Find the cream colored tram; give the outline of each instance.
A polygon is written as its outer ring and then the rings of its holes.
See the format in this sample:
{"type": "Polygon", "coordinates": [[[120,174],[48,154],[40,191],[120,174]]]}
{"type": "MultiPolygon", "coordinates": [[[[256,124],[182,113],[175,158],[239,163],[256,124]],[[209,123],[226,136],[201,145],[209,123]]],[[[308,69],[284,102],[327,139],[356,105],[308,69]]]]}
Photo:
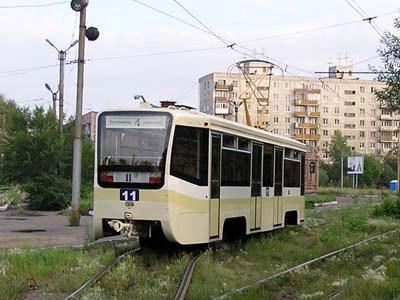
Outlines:
{"type": "Polygon", "coordinates": [[[304,221],[304,165],[305,145],[295,140],[205,114],[168,108],[150,108],[132,111],[106,111],[99,114],[97,125],[95,180],[94,187],[94,224],[95,238],[117,234],[109,224],[110,220],[118,220],[125,224],[132,224],[141,238],[159,237],[160,232],[170,241],[185,245],[211,242],[223,239],[228,234],[242,233],[249,234],[281,228],[288,224],[298,224],[304,221]]]}

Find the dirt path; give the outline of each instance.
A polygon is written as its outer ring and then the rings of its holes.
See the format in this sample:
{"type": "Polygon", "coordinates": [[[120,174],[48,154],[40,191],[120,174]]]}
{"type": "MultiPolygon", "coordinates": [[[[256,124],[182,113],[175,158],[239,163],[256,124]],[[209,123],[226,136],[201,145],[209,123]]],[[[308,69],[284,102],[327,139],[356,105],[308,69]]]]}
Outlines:
{"type": "Polygon", "coordinates": [[[65,246],[82,244],[88,241],[91,231],[92,216],[81,216],[81,226],[77,227],[70,227],[66,216],[57,215],[57,212],[33,211],[27,211],[23,213],[12,210],[4,212],[0,212],[0,248],[40,247],[57,246],[65,246]]]}

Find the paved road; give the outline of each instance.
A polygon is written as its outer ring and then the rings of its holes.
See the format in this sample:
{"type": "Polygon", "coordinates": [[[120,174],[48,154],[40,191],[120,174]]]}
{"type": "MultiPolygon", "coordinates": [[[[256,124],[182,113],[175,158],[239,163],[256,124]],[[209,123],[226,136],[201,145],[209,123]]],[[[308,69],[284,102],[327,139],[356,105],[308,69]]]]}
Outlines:
{"type": "Polygon", "coordinates": [[[10,210],[6,212],[0,212],[0,248],[33,247],[62,246],[77,245],[82,244],[88,241],[90,236],[91,231],[92,217],[88,216],[82,216],[79,228],[69,226],[67,216],[57,215],[57,212],[34,211],[28,211],[24,213],[18,212],[14,210],[10,210]]]}

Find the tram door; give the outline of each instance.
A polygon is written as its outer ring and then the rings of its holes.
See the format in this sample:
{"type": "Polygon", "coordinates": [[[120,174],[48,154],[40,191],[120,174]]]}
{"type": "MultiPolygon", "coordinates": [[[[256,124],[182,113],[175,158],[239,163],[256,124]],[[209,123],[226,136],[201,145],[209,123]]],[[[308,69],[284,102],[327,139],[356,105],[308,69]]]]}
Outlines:
{"type": "Polygon", "coordinates": [[[220,210],[220,195],[221,173],[221,136],[212,134],[212,138],[211,161],[211,181],[210,213],[209,211],[210,220],[209,233],[210,239],[217,238],[219,237],[220,210]]]}
{"type": "Polygon", "coordinates": [[[259,230],[261,227],[261,205],[262,201],[261,194],[262,180],[261,176],[263,147],[262,144],[252,143],[252,165],[251,188],[250,213],[250,230],[259,230]]]}
{"type": "Polygon", "coordinates": [[[282,200],[283,178],[283,149],[281,148],[276,147],[275,150],[275,162],[274,185],[274,206],[274,225],[278,225],[278,226],[282,224],[282,200]]]}

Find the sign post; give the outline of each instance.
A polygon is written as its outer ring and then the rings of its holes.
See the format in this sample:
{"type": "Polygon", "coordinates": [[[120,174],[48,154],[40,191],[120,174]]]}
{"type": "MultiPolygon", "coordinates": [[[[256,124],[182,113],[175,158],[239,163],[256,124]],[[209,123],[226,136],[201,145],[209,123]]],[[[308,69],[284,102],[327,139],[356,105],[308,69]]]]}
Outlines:
{"type": "Polygon", "coordinates": [[[348,156],[347,163],[347,174],[352,174],[353,176],[353,189],[357,189],[358,187],[358,176],[359,174],[363,174],[364,168],[364,157],[362,156],[348,156]]]}

